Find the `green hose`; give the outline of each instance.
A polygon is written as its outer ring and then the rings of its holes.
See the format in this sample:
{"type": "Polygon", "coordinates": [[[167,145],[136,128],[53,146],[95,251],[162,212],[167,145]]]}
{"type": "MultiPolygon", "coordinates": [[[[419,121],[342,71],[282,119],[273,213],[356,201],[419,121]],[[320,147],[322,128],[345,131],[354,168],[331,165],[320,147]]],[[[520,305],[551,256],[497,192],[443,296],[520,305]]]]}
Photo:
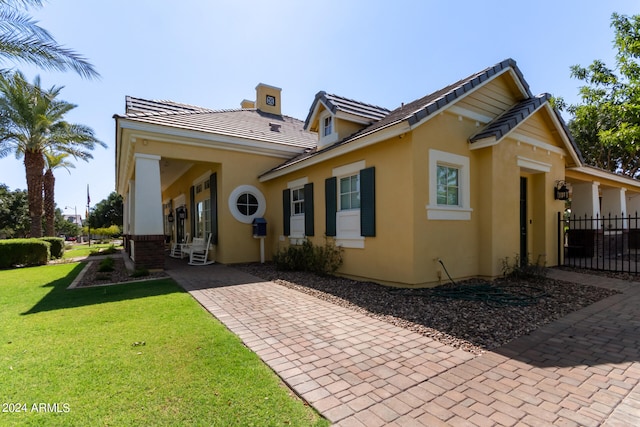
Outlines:
{"type": "Polygon", "coordinates": [[[438,260],[454,287],[441,286],[434,288],[406,289],[399,289],[389,290],[389,292],[406,296],[416,296],[432,298],[444,298],[468,301],[476,301],[498,306],[516,306],[520,307],[529,306],[537,304],[540,300],[548,295],[543,289],[526,285],[497,285],[489,283],[471,284],[463,285],[455,283],[449,274],[442,260],[438,260]]]}

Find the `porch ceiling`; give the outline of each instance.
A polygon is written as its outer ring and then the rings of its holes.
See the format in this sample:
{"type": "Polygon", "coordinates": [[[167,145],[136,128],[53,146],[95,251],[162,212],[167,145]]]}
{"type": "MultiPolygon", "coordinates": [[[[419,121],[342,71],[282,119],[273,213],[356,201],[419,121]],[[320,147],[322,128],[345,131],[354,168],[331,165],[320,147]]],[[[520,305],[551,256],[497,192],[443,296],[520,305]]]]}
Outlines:
{"type": "Polygon", "coordinates": [[[194,163],[172,158],[167,158],[163,157],[160,161],[160,167],[161,187],[163,192],[181,176],[187,172],[194,164],[194,163]]]}

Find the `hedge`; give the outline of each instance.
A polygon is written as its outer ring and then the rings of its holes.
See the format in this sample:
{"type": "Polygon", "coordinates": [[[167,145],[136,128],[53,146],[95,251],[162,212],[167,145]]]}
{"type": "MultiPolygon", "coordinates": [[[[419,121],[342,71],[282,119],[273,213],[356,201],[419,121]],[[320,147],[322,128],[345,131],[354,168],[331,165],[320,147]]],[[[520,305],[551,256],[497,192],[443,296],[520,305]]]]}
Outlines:
{"type": "Polygon", "coordinates": [[[40,239],[31,238],[29,239],[16,239],[0,240],[0,268],[6,269],[15,266],[21,266],[46,265],[50,258],[50,253],[51,243],[40,239]]]}
{"type": "Polygon", "coordinates": [[[55,237],[44,237],[40,239],[47,242],[51,244],[50,250],[52,259],[58,259],[62,258],[64,253],[65,247],[65,243],[63,238],[55,237]]]}

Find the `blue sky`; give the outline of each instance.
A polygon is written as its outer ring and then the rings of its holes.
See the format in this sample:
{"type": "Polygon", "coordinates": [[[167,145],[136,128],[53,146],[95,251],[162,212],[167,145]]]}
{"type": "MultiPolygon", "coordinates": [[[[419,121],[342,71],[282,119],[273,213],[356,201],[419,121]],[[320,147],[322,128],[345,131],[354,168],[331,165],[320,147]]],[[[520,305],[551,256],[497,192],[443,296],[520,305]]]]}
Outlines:
{"type": "MultiPolygon", "coordinates": [[[[580,1],[576,0],[499,1],[373,0],[328,0],[313,3],[296,0],[240,0],[230,1],[194,0],[111,0],[103,2],[80,0],[49,0],[43,8],[30,13],[62,44],[89,58],[103,77],[98,80],[83,80],[75,74],[39,70],[17,64],[30,80],[39,73],[44,87],[65,86],[60,97],[79,106],[67,116],[69,121],[89,125],[109,148],[97,148],[90,163],[79,162],[70,174],[63,170],[56,174],[56,202],[69,215],[75,209],[84,216],[87,184],[90,188],[92,206],[114,191],[115,133],[113,114],[124,112],[126,94],[149,99],[165,99],[212,108],[239,108],[242,99],[255,99],[255,86],[261,82],[282,88],[282,113],[304,120],[316,93],[320,90],[393,109],[510,57],[516,60],[533,93],[548,92],[575,104],[580,82],[570,78],[570,65],[588,65],[596,58],[614,66],[613,33],[609,23],[612,12],[631,15],[640,13],[637,0],[580,1]]],[[[0,181],[13,189],[26,187],[23,163],[12,156],[0,160],[0,181]]]]}

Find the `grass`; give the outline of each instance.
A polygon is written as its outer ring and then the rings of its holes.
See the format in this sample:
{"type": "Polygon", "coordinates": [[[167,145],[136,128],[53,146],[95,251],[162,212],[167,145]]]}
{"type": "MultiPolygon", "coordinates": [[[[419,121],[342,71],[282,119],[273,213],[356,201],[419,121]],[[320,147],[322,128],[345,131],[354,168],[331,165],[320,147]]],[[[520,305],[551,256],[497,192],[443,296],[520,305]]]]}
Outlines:
{"type": "Polygon", "coordinates": [[[91,252],[97,251],[101,249],[108,249],[112,244],[97,244],[93,243],[90,247],[88,244],[76,244],[72,245],[71,249],[66,249],[63,255],[63,259],[68,259],[72,258],[89,256],[91,252]]]}
{"type": "Polygon", "coordinates": [[[44,425],[51,426],[83,425],[108,426],[152,425],[157,426],[189,425],[194,426],[290,426],[329,425],[317,413],[291,394],[267,366],[170,279],[108,287],[71,290],[65,290],[82,268],[76,262],[56,265],[0,271],[0,406],[0,426],[44,425]],[[19,412],[1,412],[16,408],[26,410],[19,412]]]}

